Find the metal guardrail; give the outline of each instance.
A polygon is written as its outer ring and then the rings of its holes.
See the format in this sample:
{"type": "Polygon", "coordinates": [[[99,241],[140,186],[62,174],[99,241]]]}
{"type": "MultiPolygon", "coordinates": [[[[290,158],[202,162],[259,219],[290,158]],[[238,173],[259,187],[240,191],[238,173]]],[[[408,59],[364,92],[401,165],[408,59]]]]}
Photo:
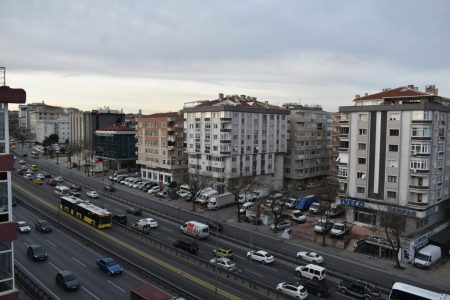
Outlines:
{"type": "Polygon", "coordinates": [[[14,269],[14,273],[16,282],[18,282],[21,287],[26,291],[28,296],[29,296],[33,299],[40,300],[53,300],[54,298],[49,295],[41,286],[33,281],[18,265],[19,264],[15,264],[14,269]]]}

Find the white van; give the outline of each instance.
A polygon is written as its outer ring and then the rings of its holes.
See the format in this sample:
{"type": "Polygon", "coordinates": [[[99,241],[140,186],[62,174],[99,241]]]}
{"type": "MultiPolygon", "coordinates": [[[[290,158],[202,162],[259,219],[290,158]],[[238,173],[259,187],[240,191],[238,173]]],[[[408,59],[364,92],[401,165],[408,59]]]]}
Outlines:
{"type": "Polygon", "coordinates": [[[209,235],[209,226],[205,224],[195,221],[189,221],[185,223],[180,227],[180,228],[183,233],[190,235],[197,238],[203,239],[208,237],[209,235]]]}
{"type": "Polygon", "coordinates": [[[421,268],[430,269],[433,264],[437,263],[440,259],[442,254],[441,252],[441,248],[437,246],[433,245],[427,245],[418,252],[415,257],[414,262],[414,266],[421,268]]]}
{"type": "Polygon", "coordinates": [[[201,194],[195,201],[197,203],[202,205],[206,205],[212,197],[214,197],[218,195],[218,191],[212,189],[207,191],[206,191],[201,194]]]}
{"type": "Polygon", "coordinates": [[[254,208],[254,203],[252,202],[246,202],[240,207],[239,212],[239,213],[243,214],[246,213],[247,210],[251,208],[254,208]]]}
{"type": "Polygon", "coordinates": [[[59,185],[55,187],[54,190],[55,193],[61,196],[70,195],[70,188],[67,187],[62,185],[59,185]]]}
{"type": "Polygon", "coordinates": [[[319,212],[320,204],[319,202],[313,202],[310,207],[309,209],[309,213],[312,214],[317,214],[319,212]]]}
{"type": "Polygon", "coordinates": [[[300,266],[295,269],[296,272],[299,277],[303,277],[309,279],[314,279],[321,280],[325,279],[326,275],[326,271],[324,267],[313,264],[309,264],[305,266],[300,266]]]}

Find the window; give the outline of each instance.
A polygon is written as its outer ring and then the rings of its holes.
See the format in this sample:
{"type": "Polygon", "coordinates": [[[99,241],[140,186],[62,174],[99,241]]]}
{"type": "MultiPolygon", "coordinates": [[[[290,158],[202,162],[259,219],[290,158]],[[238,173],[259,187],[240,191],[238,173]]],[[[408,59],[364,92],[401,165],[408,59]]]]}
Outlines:
{"type": "Polygon", "coordinates": [[[358,150],[366,150],[366,144],[364,143],[358,143],[358,150]]]}
{"type": "Polygon", "coordinates": [[[400,120],[400,113],[390,113],[389,118],[389,120],[393,121],[397,121],[400,120]]]}
{"type": "Polygon", "coordinates": [[[339,168],[338,172],[338,176],[343,177],[348,177],[348,169],[344,168],[339,168]]]}
{"type": "Polygon", "coordinates": [[[359,120],[362,121],[368,121],[368,114],[359,114],[359,120]]]}
{"type": "Polygon", "coordinates": [[[399,136],[399,129],[390,129],[389,131],[389,135],[392,136],[399,136]]]}
{"type": "Polygon", "coordinates": [[[433,119],[433,115],[432,111],[413,111],[412,114],[412,120],[420,120],[418,121],[425,120],[431,120],[433,119]]]}
{"type": "Polygon", "coordinates": [[[357,193],[364,194],[365,192],[365,187],[362,187],[358,186],[357,189],[357,193]]]}
{"type": "Polygon", "coordinates": [[[387,177],[387,181],[390,183],[397,183],[397,176],[393,176],[389,175],[387,177]]]}
{"type": "Polygon", "coordinates": [[[411,159],[410,164],[410,168],[414,170],[429,170],[429,161],[425,159],[411,159]]]}
{"type": "Polygon", "coordinates": [[[367,129],[359,129],[359,135],[367,135],[367,129]]]}
{"type": "Polygon", "coordinates": [[[396,160],[388,160],[387,164],[388,168],[397,168],[398,166],[398,161],[396,160]]]}
{"type": "Polygon", "coordinates": [[[431,131],[430,127],[426,126],[417,126],[417,125],[412,127],[412,137],[431,137],[431,131]]]}
{"type": "Polygon", "coordinates": [[[388,151],[393,152],[398,152],[398,145],[388,145],[388,151]]]}
{"type": "Polygon", "coordinates": [[[387,198],[394,199],[396,199],[396,192],[392,191],[387,191],[387,198]]]}
{"type": "Polygon", "coordinates": [[[358,158],[358,164],[366,164],[366,158],[358,158]]]}
{"type": "Polygon", "coordinates": [[[357,172],[357,178],[360,179],[365,179],[366,177],[366,173],[362,172],[357,172]]]}

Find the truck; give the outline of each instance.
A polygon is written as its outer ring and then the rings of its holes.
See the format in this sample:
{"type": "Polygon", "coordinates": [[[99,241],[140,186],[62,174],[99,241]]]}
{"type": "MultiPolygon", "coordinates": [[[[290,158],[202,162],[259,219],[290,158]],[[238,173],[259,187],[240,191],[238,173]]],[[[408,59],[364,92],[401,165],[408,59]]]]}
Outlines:
{"type": "Polygon", "coordinates": [[[175,299],[160,289],[149,283],[145,283],[145,284],[140,285],[131,289],[130,292],[130,296],[129,300],[170,300],[175,299]]]}
{"type": "Polygon", "coordinates": [[[418,267],[419,268],[430,269],[433,264],[437,263],[440,259],[442,255],[442,252],[440,247],[435,245],[428,245],[423,248],[419,250],[414,259],[414,266],[418,267]]]}
{"type": "Polygon", "coordinates": [[[299,199],[298,200],[295,206],[295,209],[303,211],[307,211],[310,208],[311,204],[318,201],[317,197],[314,195],[307,195],[309,196],[304,196],[299,199]]]}
{"type": "Polygon", "coordinates": [[[287,199],[285,203],[285,207],[288,209],[293,209],[297,204],[299,199],[298,199],[291,197],[287,199]]]}
{"type": "Polygon", "coordinates": [[[234,195],[228,192],[212,197],[208,202],[207,207],[209,210],[213,210],[224,207],[233,205],[235,201],[234,195]]]}
{"type": "Polygon", "coordinates": [[[195,198],[195,202],[201,205],[206,205],[211,198],[217,196],[218,194],[219,193],[215,190],[211,188],[208,188],[204,190],[196,200],[195,198]]]}
{"type": "Polygon", "coordinates": [[[184,233],[188,235],[190,235],[196,238],[202,239],[206,239],[209,235],[209,226],[205,224],[195,221],[188,221],[183,224],[180,228],[180,230],[184,233]]]}
{"type": "Polygon", "coordinates": [[[335,222],[331,229],[330,234],[335,237],[342,237],[346,234],[351,231],[352,227],[352,225],[348,223],[342,222],[337,222],[336,224],[335,222]]]}

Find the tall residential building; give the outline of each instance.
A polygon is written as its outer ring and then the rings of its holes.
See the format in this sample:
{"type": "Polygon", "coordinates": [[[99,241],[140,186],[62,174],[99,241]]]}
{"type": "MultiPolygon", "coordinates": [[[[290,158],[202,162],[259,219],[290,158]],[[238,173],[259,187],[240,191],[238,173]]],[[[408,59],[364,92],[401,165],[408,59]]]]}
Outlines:
{"type": "Polygon", "coordinates": [[[339,140],[340,132],[340,114],[341,113],[337,112],[332,114],[332,124],[331,145],[331,150],[330,171],[330,175],[334,178],[336,178],[338,174],[339,168],[338,160],[339,154],[339,146],[340,138],[339,140]]]}
{"type": "Polygon", "coordinates": [[[225,96],[219,93],[219,99],[208,101],[201,101],[185,103],[183,111],[185,120],[186,148],[188,155],[188,163],[189,173],[199,173],[207,176],[217,183],[222,183],[232,178],[238,178],[244,176],[253,176],[263,185],[267,185],[274,189],[282,189],[283,181],[283,158],[287,148],[287,118],[290,112],[277,106],[270,105],[266,102],[258,102],[256,98],[243,95],[225,96]]]}
{"type": "Polygon", "coordinates": [[[184,150],[183,114],[180,112],[169,112],[167,113],[160,113],[139,117],[138,122],[138,157],[137,164],[140,165],[142,177],[148,179],[166,184],[171,182],[184,183],[187,172],[187,155],[184,150]]]}
{"type": "Polygon", "coordinates": [[[117,110],[111,110],[107,108],[89,111],[80,111],[69,113],[70,135],[69,141],[71,148],[78,151],[81,150],[87,150],[94,151],[95,147],[95,131],[107,126],[124,124],[125,119],[125,115],[117,110]]]}
{"type": "Polygon", "coordinates": [[[289,138],[287,152],[284,158],[284,176],[287,182],[304,185],[310,182],[315,182],[323,180],[329,175],[330,171],[331,130],[331,122],[332,114],[322,110],[321,106],[317,105],[303,105],[292,103],[288,103],[283,106],[290,111],[289,120],[289,138]]]}
{"type": "Polygon", "coordinates": [[[427,86],[424,93],[413,86],[406,86],[393,89],[383,89],[381,92],[361,97],[357,95],[352,106],[340,107],[340,134],[339,179],[341,188],[344,192],[342,202],[348,206],[347,220],[380,227],[384,223],[379,211],[404,217],[402,226],[405,233],[410,234],[427,228],[441,221],[449,204],[450,187],[449,182],[450,170],[450,99],[438,96],[435,86],[427,86]]]}
{"type": "Polygon", "coordinates": [[[0,275],[0,299],[9,300],[13,300],[18,299],[18,292],[15,285],[14,278],[14,252],[13,241],[16,240],[16,226],[13,220],[11,186],[11,172],[13,169],[13,155],[9,153],[9,141],[10,143],[8,120],[8,103],[25,103],[26,99],[26,92],[22,89],[12,89],[6,86],[0,86],[0,246],[1,244],[0,255],[1,268],[0,275]]]}

